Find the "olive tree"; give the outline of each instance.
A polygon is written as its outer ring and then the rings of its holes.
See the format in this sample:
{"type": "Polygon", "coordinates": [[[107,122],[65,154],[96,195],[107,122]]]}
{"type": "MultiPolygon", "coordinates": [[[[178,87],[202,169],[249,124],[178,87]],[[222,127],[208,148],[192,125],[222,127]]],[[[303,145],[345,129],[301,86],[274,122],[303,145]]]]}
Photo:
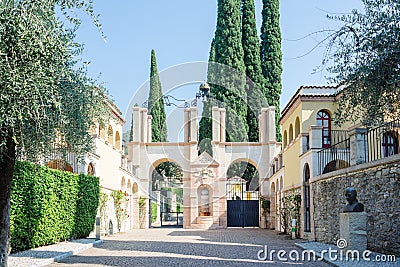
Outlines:
{"type": "Polygon", "coordinates": [[[400,113],[399,101],[400,97],[400,22],[400,3],[396,0],[362,0],[365,10],[355,10],[350,14],[330,17],[342,23],[342,27],[329,36],[326,56],[323,64],[333,63],[328,69],[333,75],[332,80],[336,83],[342,84],[344,88],[339,95],[339,105],[335,120],[339,124],[348,121],[360,121],[368,125],[374,124],[399,117],[400,113]]]}
{"type": "Polygon", "coordinates": [[[99,120],[107,109],[104,90],[94,85],[93,81],[87,76],[84,65],[79,66],[77,58],[83,49],[74,39],[81,20],[75,15],[77,10],[87,13],[100,29],[97,17],[94,13],[91,0],[2,0],[0,6],[0,171],[0,266],[7,266],[10,237],[10,194],[15,161],[18,157],[27,160],[40,160],[54,149],[54,143],[67,147],[79,156],[91,150],[93,144],[90,134],[90,128],[95,120],[99,120]]]}

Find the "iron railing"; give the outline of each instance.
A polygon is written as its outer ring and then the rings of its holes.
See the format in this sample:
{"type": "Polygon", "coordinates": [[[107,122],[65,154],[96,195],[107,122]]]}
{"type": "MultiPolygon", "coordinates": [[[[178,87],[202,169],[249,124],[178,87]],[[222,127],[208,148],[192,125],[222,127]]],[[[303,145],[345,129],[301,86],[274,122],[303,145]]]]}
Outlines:
{"type": "Polygon", "coordinates": [[[331,130],[330,133],[330,140],[332,145],[334,145],[343,141],[349,138],[349,134],[347,130],[331,130]]]}
{"type": "Polygon", "coordinates": [[[400,118],[373,128],[369,128],[366,132],[362,134],[365,146],[365,161],[369,162],[391,156],[399,153],[400,149],[399,139],[400,129],[400,118]]]}
{"type": "Polygon", "coordinates": [[[166,226],[183,226],[183,212],[161,212],[161,227],[166,226]]]}
{"type": "Polygon", "coordinates": [[[318,156],[319,174],[322,174],[336,170],[348,167],[350,162],[350,139],[348,138],[341,141],[327,148],[325,148],[317,152],[318,156]]]}

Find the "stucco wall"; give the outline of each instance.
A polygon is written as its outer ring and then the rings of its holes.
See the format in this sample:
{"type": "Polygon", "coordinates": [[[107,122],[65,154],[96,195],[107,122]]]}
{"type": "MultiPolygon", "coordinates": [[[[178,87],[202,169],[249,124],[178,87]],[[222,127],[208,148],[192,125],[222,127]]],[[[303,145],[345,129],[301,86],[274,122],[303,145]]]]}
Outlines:
{"type": "Polygon", "coordinates": [[[364,164],[337,171],[317,177],[310,187],[314,196],[312,200],[314,208],[313,218],[315,225],[315,232],[317,241],[328,243],[335,244],[339,236],[339,215],[346,203],[344,192],[347,187],[353,187],[357,189],[359,202],[364,204],[367,215],[367,235],[368,249],[383,253],[400,255],[400,158],[400,154],[392,157],[384,159],[371,163],[364,164]]]}

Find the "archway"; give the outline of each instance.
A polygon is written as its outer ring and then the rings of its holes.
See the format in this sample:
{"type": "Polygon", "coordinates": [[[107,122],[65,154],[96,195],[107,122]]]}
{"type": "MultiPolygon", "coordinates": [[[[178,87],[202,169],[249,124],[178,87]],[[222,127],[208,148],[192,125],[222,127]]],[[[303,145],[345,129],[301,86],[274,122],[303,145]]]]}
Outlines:
{"type": "Polygon", "coordinates": [[[322,174],[328,173],[334,171],[342,169],[347,168],[350,166],[349,163],[343,160],[332,160],[325,166],[323,171],[322,174]]]}
{"type": "Polygon", "coordinates": [[[304,166],[303,171],[304,191],[304,232],[310,232],[311,230],[311,221],[310,202],[310,182],[309,184],[310,178],[310,170],[309,165],[307,162],[304,166]]]}
{"type": "Polygon", "coordinates": [[[242,160],[237,160],[232,163],[229,167],[227,171],[227,179],[229,179],[235,177],[239,177],[245,180],[246,180],[246,185],[245,190],[248,191],[259,191],[259,182],[260,178],[258,168],[257,170],[256,164],[250,161],[251,160],[241,159],[242,160]]]}
{"type": "Polygon", "coordinates": [[[255,165],[248,160],[238,160],[230,165],[227,171],[227,227],[258,227],[260,219],[259,201],[259,173],[255,165]]]}
{"type": "Polygon", "coordinates": [[[161,159],[154,163],[153,164],[153,170],[151,176],[152,178],[151,189],[155,194],[157,199],[153,199],[151,203],[151,221],[154,226],[182,226],[183,220],[183,171],[180,165],[168,159],[161,159]]]}

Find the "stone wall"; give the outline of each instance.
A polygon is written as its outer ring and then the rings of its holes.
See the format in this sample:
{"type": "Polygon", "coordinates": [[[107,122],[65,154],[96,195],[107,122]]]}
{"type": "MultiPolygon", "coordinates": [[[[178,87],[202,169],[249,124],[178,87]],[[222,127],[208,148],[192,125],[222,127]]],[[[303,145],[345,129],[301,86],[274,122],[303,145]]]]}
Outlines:
{"type": "Polygon", "coordinates": [[[316,240],[321,242],[335,244],[339,237],[339,214],[347,203],[344,196],[344,192],[347,187],[353,187],[357,189],[359,202],[364,204],[367,215],[367,246],[369,250],[389,254],[400,255],[400,158],[398,154],[396,156],[371,163],[364,164],[326,174],[315,178],[311,186],[313,197],[314,214],[312,218],[315,224],[314,228],[316,240]]]}

